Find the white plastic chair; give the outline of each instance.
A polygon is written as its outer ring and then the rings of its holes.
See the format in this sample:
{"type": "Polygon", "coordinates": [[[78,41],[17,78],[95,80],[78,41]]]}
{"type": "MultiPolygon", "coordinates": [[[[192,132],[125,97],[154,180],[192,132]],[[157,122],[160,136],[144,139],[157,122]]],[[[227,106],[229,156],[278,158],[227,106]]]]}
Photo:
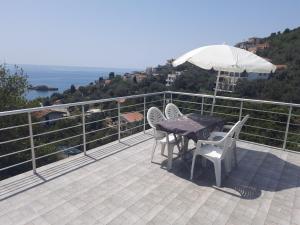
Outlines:
{"type": "MultiPolygon", "coordinates": [[[[194,169],[196,156],[200,155],[205,158],[213,162],[215,171],[216,183],[217,186],[221,186],[221,163],[230,149],[231,146],[234,140],[233,141],[233,136],[235,133],[240,123],[240,121],[238,121],[231,129],[222,139],[218,141],[202,140],[198,140],[196,149],[195,149],[192,162],[191,173],[190,179],[192,180],[193,178],[194,169]]],[[[227,171],[229,165],[227,164],[225,159],[225,165],[227,171]]]]}
{"type": "MultiPolygon", "coordinates": [[[[166,107],[165,108],[165,114],[167,119],[175,119],[179,117],[183,116],[183,114],[176,105],[172,103],[168,103],[166,107]]],[[[188,142],[189,140],[181,136],[182,141],[183,151],[186,151],[188,147],[188,142]]]]}
{"type": "Polygon", "coordinates": [[[165,108],[165,114],[167,119],[172,119],[177,118],[183,116],[183,115],[180,111],[178,107],[174,104],[173,103],[169,103],[165,108]]]}
{"type": "MultiPolygon", "coordinates": [[[[234,135],[234,140],[232,144],[231,148],[233,155],[235,165],[237,165],[237,158],[236,147],[236,143],[239,139],[239,135],[244,125],[247,121],[249,119],[249,115],[246,115],[241,121],[238,126],[234,135]]],[[[224,132],[212,132],[209,138],[209,140],[215,140],[213,139],[220,137],[218,138],[223,138],[228,133],[224,132]]],[[[231,129],[233,126],[234,125],[231,125],[231,129]]]]}
{"type": "MultiPolygon", "coordinates": [[[[152,107],[148,110],[147,115],[147,120],[150,126],[153,128],[154,132],[154,138],[155,140],[152,151],[151,162],[153,162],[154,155],[157,145],[158,141],[161,145],[161,153],[163,156],[165,147],[168,143],[168,169],[171,169],[172,165],[172,160],[169,158],[173,156],[173,151],[174,147],[177,143],[173,134],[169,134],[165,132],[157,130],[156,128],[156,124],[167,119],[165,117],[163,114],[159,109],[155,107],[152,107]]],[[[181,139],[179,138],[178,142],[181,139]]]]}

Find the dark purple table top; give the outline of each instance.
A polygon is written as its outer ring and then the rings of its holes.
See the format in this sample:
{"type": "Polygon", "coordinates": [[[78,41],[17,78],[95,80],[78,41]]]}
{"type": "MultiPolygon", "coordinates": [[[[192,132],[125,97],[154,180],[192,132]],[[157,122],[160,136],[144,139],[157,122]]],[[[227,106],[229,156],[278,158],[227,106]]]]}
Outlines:
{"type": "Polygon", "coordinates": [[[204,140],[207,139],[212,131],[216,130],[220,131],[224,124],[224,120],[220,118],[212,116],[196,114],[195,113],[191,113],[175,119],[171,119],[163,121],[157,124],[156,127],[159,130],[167,132],[181,135],[193,140],[196,141],[200,139],[204,140]]]}

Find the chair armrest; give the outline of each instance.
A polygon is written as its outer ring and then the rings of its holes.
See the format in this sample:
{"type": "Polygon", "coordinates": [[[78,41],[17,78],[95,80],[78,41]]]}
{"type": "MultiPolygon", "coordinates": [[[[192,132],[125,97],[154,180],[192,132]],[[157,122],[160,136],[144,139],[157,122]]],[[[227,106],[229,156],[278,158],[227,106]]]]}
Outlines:
{"type": "Polygon", "coordinates": [[[209,137],[208,140],[215,141],[213,140],[217,137],[221,137],[220,141],[226,134],[226,132],[212,132],[209,137]]]}
{"type": "Polygon", "coordinates": [[[232,125],[226,124],[228,125],[224,125],[223,128],[223,130],[229,130],[234,126],[232,125]]]}
{"type": "Polygon", "coordinates": [[[198,140],[197,143],[197,147],[201,147],[202,144],[216,145],[220,144],[220,141],[205,140],[198,140]]]}

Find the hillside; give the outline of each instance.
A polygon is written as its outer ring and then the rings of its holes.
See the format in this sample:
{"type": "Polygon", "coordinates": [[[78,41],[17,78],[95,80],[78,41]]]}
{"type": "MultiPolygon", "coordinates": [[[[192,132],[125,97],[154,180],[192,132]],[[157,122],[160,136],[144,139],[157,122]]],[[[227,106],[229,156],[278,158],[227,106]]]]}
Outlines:
{"type": "Polygon", "coordinates": [[[274,64],[285,65],[288,67],[284,70],[280,70],[271,75],[268,80],[250,81],[244,81],[239,83],[238,88],[238,95],[241,97],[255,98],[297,103],[300,103],[300,27],[293,30],[286,29],[283,33],[273,33],[265,39],[269,44],[269,48],[257,51],[257,54],[263,57],[270,59],[274,64]]]}

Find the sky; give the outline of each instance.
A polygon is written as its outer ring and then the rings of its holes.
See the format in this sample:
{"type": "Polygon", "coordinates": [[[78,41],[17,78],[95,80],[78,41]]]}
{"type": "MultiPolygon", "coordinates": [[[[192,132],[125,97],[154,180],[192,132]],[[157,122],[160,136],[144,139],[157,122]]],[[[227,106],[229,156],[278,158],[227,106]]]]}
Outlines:
{"type": "Polygon", "coordinates": [[[282,31],[286,28],[292,29],[300,26],[300,0],[287,0],[283,1],[275,0],[253,0],[249,1],[239,0],[234,1],[196,0],[80,0],[0,0],[1,8],[0,19],[1,23],[0,48],[0,63],[21,64],[54,65],[85,66],[120,68],[142,68],[164,64],[167,59],[175,58],[192,49],[205,45],[226,43],[232,45],[253,36],[264,37],[273,32],[282,31]]]}

